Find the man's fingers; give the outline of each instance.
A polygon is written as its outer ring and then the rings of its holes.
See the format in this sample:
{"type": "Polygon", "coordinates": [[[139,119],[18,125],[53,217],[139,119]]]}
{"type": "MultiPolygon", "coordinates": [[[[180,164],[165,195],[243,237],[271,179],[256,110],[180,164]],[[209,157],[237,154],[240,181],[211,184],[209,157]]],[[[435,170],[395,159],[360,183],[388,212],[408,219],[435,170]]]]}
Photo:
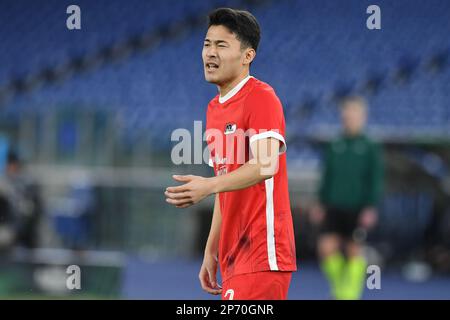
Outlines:
{"type": "Polygon", "coordinates": [[[172,176],[174,180],[181,182],[187,182],[191,181],[193,176],[191,175],[174,175],[172,176]]]}
{"type": "Polygon", "coordinates": [[[222,290],[220,289],[214,289],[207,287],[202,289],[204,289],[204,292],[205,290],[208,294],[209,293],[213,295],[218,295],[222,293],[222,290]]]}
{"type": "Polygon", "coordinates": [[[186,208],[194,204],[193,202],[191,202],[181,205],[176,205],[177,208],[186,208]]]}
{"type": "Polygon", "coordinates": [[[176,206],[178,208],[185,208],[190,206],[194,204],[188,192],[173,193],[173,192],[166,191],[165,194],[167,198],[166,197],[166,202],[176,206]]]}
{"type": "Polygon", "coordinates": [[[208,268],[207,272],[208,271],[209,280],[211,288],[214,288],[214,290],[217,286],[216,280],[216,276],[212,270],[211,272],[208,268]]]}
{"type": "Polygon", "coordinates": [[[174,192],[165,191],[165,194],[167,198],[178,200],[187,198],[186,199],[190,198],[190,194],[188,192],[172,193],[174,192]]]}
{"type": "Polygon", "coordinates": [[[187,187],[187,183],[191,181],[194,176],[190,175],[180,176],[182,175],[173,175],[173,178],[178,181],[183,182],[187,182],[184,184],[179,186],[171,187],[166,188],[166,191],[174,193],[178,193],[182,192],[189,191],[189,187],[187,187]]]}
{"type": "Polygon", "coordinates": [[[214,295],[218,295],[222,293],[222,290],[220,289],[211,289],[207,292],[214,295]]]}
{"type": "Polygon", "coordinates": [[[187,185],[185,183],[184,185],[172,187],[167,187],[166,190],[167,192],[174,193],[180,193],[184,192],[189,191],[189,187],[185,186],[187,185]]]}
{"type": "Polygon", "coordinates": [[[179,206],[184,205],[189,203],[193,203],[191,199],[190,198],[178,199],[174,199],[166,198],[166,202],[167,202],[173,205],[179,206]]]}
{"type": "Polygon", "coordinates": [[[202,289],[210,293],[210,291],[213,289],[211,288],[210,287],[208,276],[208,273],[204,270],[203,269],[200,273],[199,277],[202,289]]]}
{"type": "Polygon", "coordinates": [[[200,281],[202,289],[207,292],[211,294],[216,295],[221,294],[222,290],[221,289],[217,289],[210,287],[210,282],[209,277],[207,272],[203,271],[202,271],[199,276],[200,281]]]}
{"type": "Polygon", "coordinates": [[[210,286],[211,289],[210,289],[209,293],[216,295],[221,293],[222,291],[220,286],[218,285],[215,272],[208,269],[208,273],[210,286]]]}

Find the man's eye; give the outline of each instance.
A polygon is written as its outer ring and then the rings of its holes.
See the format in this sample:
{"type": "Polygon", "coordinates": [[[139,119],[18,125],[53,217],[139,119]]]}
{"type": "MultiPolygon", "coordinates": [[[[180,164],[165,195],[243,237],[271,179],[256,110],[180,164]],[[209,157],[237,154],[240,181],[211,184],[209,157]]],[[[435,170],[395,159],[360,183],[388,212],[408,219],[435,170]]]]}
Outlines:
{"type": "Polygon", "coordinates": [[[218,47],[223,48],[227,47],[225,46],[227,45],[218,45],[218,47]]]}
{"type": "Polygon", "coordinates": [[[208,47],[209,45],[210,44],[206,43],[205,42],[204,47],[208,47]]]}

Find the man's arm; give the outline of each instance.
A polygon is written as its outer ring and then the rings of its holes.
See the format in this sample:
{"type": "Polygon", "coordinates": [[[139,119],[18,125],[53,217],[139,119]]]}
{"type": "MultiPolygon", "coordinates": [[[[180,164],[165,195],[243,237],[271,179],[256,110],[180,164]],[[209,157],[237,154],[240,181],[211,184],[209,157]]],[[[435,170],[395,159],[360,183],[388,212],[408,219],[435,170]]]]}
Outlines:
{"type": "Polygon", "coordinates": [[[180,186],[167,188],[165,193],[167,202],[181,208],[185,208],[197,203],[212,194],[237,190],[244,189],[274,176],[278,169],[278,160],[280,145],[279,140],[272,138],[266,138],[254,142],[251,147],[254,158],[232,172],[219,176],[208,178],[190,175],[184,176],[174,176],[175,180],[186,183],[180,186]]]}
{"type": "Polygon", "coordinates": [[[330,180],[331,170],[332,166],[330,165],[332,160],[331,144],[324,147],[324,152],[322,169],[322,173],[319,185],[318,192],[318,201],[314,204],[312,206],[309,211],[309,215],[310,221],[314,224],[321,224],[325,218],[326,213],[325,208],[326,201],[328,198],[330,180]]]}
{"type": "Polygon", "coordinates": [[[379,145],[375,144],[371,147],[370,159],[369,178],[367,182],[368,184],[367,198],[366,203],[366,207],[363,209],[359,219],[359,224],[364,228],[369,229],[373,228],[376,224],[378,220],[378,213],[376,207],[382,193],[383,175],[383,167],[382,152],[379,145]]]}
{"type": "Polygon", "coordinates": [[[373,144],[371,149],[370,158],[370,166],[369,173],[368,186],[367,205],[370,206],[375,207],[379,201],[381,197],[383,186],[383,159],[381,147],[377,144],[373,144]]]}
{"type": "Polygon", "coordinates": [[[215,199],[212,221],[210,231],[207,242],[205,248],[205,254],[211,255],[217,257],[219,244],[220,232],[221,225],[222,219],[221,213],[220,204],[219,194],[216,194],[215,199]]]}
{"type": "Polygon", "coordinates": [[[331,165],[332,158],[331,145],[325,147],[323,161],[323,169],[321,178],[318,192],[319,200],[320,203],[323,204],[325,203],[327,198],[328,198],[328,193],[330,181],[331,169],[331,165]]]}
{"type": "Polygon", "coordinates": [[[221,293],[221,287],[217,283],[216,277],[217,273],[218,265],[218,253],[220,234],[221,224],[222,220],[220,208],[220,201],[218,193],[215,198],[215,202],[214,206],[213,215],[210,231],[206,245],[205,249],[203,262],[199,274],[199,278],[202,288],[208,293],[216,295],[221,293]]]}

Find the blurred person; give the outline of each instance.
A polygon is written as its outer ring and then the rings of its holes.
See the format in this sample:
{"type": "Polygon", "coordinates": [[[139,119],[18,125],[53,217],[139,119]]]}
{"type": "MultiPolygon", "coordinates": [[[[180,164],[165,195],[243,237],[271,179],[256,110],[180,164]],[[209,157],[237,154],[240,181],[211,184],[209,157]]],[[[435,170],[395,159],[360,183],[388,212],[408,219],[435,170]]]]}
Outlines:
{"type": "Polygon", "coordinates": [[[92,223],[93,216],[95,213],[95,208],[96,204],[94,190],[90,179],[88,175],[79,174],[70,184],[65,191],[63,196],[56,203],[57,205],[52,210],[52,214],[55,230],[60,238],[64,247],[74,250],[82,251],[88,248],[91,243],[93,234],[92,223]]]}
{"type": "Polygon", "coordinates": [[[0,180],[0,254],[8,253],[10,249],[11,249],[16,238],[16,231],[14,225],[14,218],[11,206],[8,195],[6,191],[2,182],[0,180]]]}
{"type": "Polygon", "coordinates": [[[341,116],[343,128],[343,133],[328,145],[325,152],[323,170],[319,193],[319,203],[310,210],[310,218],[313,223],[321,225],[321,234],[318,240],[318,254],[321,261],[321,267],[330,285],[332,296],[336,299],[360,299],[364,287],[367,263],[362,253],[362,247],[368,231],[376,225],[378,216],[376,207],[381,195],[383,176],[382,154],[379,146],[364,133],[367,117],[367,103],[362,97],[352,96],[344,99],[341,105],[341,116]]]}
{"type": "Polygon", "coordinates": [[[0,238],[4,240],[3,243],[9,246],[14,244],[30,248],[36,247],[38,240],[38,224],[42,208],[42,203],[38,187],[24,169],[23,165],[18,155],[15,151],[11,150],[8,152],[4,174],[0,180],[1,214],[2,218],[1,220],[2,230],[0,238]]]}
{"type": "Polygon", "coordinates": [[[205,79],[218,87],[219,94],[209,102],[207,113],[207,138],[210,154],[210,163],[214,168],[215,176],[210,178],[189,175],[173,177],[184,185],[166,188],[167,202],[183,209],[197,203],[212,194],[216,195],[210,232],[206,245],[203,263],[198,274],[202,288],[210,294],[222,294],[222,299],[287,299],[292,272],[296,270],[296,259],[293,226],[289,200],[286,164],[285,123],[282,105],[271,86],[249,75],[250,65],[255,57],[260,38],[260,29],[256,18],[247,11],[220,8],[209,14],[209,23],[202,51],[205,79]],[[252,129],[257,131],[241,140],[235,138],[240,130],[245,132],[252,129]],[[208,133],[214,131],[219,133],[213,137],[224,142],[222,147],[215,145],[208,133]],[[223,289],[218,285],[216,276],[219,263],[222,276],[223,289]],[[233,150],[245,151],[245,161],[237,161],[239,151],[230,156],[233,150]],[[250,150],[253,158],[250,162],[250,150]],[[226,141],[231,142],[228,148],[226,141]]]}

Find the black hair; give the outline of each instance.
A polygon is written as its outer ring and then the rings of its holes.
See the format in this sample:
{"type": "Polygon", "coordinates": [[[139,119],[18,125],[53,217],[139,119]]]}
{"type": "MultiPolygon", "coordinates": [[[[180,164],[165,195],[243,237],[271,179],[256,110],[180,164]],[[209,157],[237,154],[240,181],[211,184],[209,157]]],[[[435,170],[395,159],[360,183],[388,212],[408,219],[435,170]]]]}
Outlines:
{"type": "Polygon", "coordinates": [[[237,10],[229,8],[220,8],[211,12],[208,16],[208,27],[221,25],[226,27],[231,32],[235,34],[237,39],[241,42],[241,47],[246,48],[250,47],[257,51],[260,39],[260,27],[255,17],[250,12],[242,10],[237,10]]]}

